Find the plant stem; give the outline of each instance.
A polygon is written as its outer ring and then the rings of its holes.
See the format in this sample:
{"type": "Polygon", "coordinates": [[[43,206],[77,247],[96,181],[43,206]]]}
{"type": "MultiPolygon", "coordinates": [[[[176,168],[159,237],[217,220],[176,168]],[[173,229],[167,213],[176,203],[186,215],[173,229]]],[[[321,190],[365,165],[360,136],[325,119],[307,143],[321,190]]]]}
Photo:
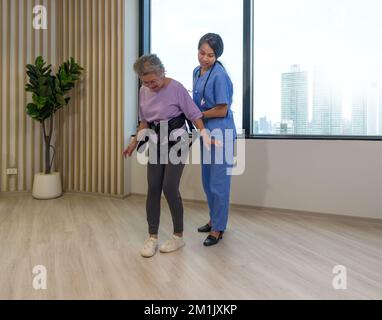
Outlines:
{"type": "Polygon", "coordinates": [[[47,135],[46,129],[46,125],[45,121],[47,121],[48,120],[43,120],[42,125],[44,138],[45,146],[45,174],[50,174],[51,172],[50,153],[50,144],[52,136],[53,128],[53,114],[49,119],[49,132],[47,135]]]}

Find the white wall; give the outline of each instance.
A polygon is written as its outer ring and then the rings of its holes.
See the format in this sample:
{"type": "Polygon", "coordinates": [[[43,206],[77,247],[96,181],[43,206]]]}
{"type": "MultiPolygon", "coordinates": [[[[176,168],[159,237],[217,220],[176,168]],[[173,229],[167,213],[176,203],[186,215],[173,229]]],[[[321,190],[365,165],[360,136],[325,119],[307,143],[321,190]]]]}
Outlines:
{"type": "MultiPolygon", "coordinates": [[[[333,214],[377,218],[382,219],[382,198],[381,194],[382,176],[382,141],[329,141],[307,140],[246,140],[246,170],[242,176],[233,176],[231,198],[231,202],[235,204],[317,212],[333,214]]],[[[126,1],[126,52],[127,56],[125,69],[126,81],[125,145],[127,145],[131,134],[135,131],[137,99],[136,92],[137,81],[132,69],[132,65],[137,56],[138,44],[138,0],[126,1]]],[[[146,194],[146,167],[137,162],[136,155],[130,160],[125,161],[125,180],[127,193],[146,194]]],[[[194,200],[206,200],[201,186],[200,169],[199,165],[187,165],[182,179],[181,190],[183,198],[194,200]]]]}
{"type": "MultiPolygon", "coordinates": [[[[382,142],[362,141],[328,141],[306,140],[246,140],[246,169],[243,175],[233,177],[231,202],[237,204],[317,212],[333,214],[377,218],[382,219],[382,198],[381,194],[382,174],[382,142]]],[[[205,200],[201,184],[199,165],[187,165],[182,180],[181,192],[184,199],[205,200]]],[[[137,163],[137,158],[133,156],[132,167],[131,193],[146,194],[146,167],[137,163]]]]}
{"type": "MultiPolygon", "coordinates": [[[[138,0],[125,1],[125,37],[124,41],[125,49],[125,68],[124,72],[125,78],[125,112],[124,116],[125,130],[125,135],[124,145],[127,146],[130,140],[131,135],[135,133],[137,118],[137,112],[138,100],[137,95],[138,81],[133,68],[134,63],[138,57],[139,52],[139,23],[138,19],[139,13],[139,7],[138,0]]],[[[131,178],[131,160],[128,159],[124,161],[125,167],[124,166],[125,174],[125,186],[124,190],[126,195],[131,193],[131,187],[132,183],[131,178]]]]}

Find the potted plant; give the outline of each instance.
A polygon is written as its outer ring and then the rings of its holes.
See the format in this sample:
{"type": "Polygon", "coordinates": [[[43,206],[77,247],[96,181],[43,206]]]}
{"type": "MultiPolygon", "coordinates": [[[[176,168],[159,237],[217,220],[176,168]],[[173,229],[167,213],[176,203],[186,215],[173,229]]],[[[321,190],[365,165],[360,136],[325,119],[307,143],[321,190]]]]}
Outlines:
{"type": "Polygon", "coordinates": [[[29,83],[26,85],[25,90],[32,93],[32,102],[26,106],[26,113],[33,119],[41,123],[42,132],[45,149],[45,171],[42,173],[35,174],[33,184],[33,197],[39,199],[51,199],[56,198],[62,195],[62,188],[60,174],[57,172],[52,172],[52,165],[54,157],[54,146],[51,145],[51,141],[53,132],[54,116],[57,111],[68,104],[71,98],[66,96],[74,87],[75,83],[80,77],[83,68],[77,64],[73,58],[71,58],[60,66],[56,75],[52,75],[51,65],[46,66],[46,61],[40,56],[36,58],[34,65],[30,64],[26,66],[29,83]],[[51,157],[51,147],[53,150],[53,157],[51,157]]]}

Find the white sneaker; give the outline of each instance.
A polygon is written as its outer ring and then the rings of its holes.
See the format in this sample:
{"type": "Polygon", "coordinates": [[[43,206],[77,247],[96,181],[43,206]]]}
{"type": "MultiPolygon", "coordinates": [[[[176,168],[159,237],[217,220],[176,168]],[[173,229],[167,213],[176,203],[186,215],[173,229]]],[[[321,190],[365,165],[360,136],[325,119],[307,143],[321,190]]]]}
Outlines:
{"type": "Polygon", "coordinates": [[[151,257],[155,254],[158,247],[158,239],[150,237],[146,241],[143,248],[142,247],[141,254],[142,256],[147,258],[151,257]]]}
{"type": "Polygon", "coordinates": [[[183,237],[178,237],[180,236],[173,235],[173,237],[160,246],[160,251],[164,253],[168,253],[176,250],[184,246],[185,244],[183,237]]]}

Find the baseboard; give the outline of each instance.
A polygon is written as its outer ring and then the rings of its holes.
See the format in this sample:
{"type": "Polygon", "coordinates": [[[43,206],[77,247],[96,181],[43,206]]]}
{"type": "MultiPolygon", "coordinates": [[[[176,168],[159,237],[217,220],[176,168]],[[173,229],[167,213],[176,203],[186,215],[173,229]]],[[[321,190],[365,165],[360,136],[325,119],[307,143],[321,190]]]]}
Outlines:
{"type": "MultiPolygon", "coordinates": [[[[269,207],[239,204],[235,203],[231,203],[230,206],[231,208],[246,209],[261,211],[266,211],[270,213],[281,214],[292,214],[297,216],[306,217],[308,216],[311,217],[339,220],[355,221],[365,223],[371,223],[382,224],[382,219],[369,217],[365,217],[355,216],[343,214],[323,213],[314,211],[309,211],[269,207]]],[[[190,203],[207,204],[207,201],[187,198],[182,198],[183,202],[190,203]]],[[[135,193],[131,193],[130,196],[140,197],[145,198],[146,196],[145,194],[135,193]]]]}

